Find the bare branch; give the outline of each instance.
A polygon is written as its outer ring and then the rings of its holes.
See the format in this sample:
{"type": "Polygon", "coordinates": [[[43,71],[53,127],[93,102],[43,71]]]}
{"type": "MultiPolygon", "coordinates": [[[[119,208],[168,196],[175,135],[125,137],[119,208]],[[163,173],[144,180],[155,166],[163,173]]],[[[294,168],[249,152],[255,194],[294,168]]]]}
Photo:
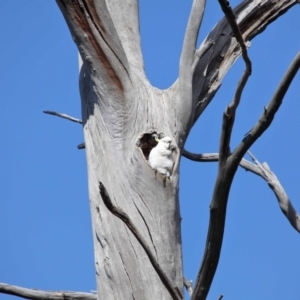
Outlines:
{"type": "Polygon", "coordinates": [[[29,289],[13,285],[3,284],[5,283],[0,283],[0,293],[7,294],[19,297],[26,299],[39,300],[64,300],[68,299],[77,300],[75,299],[82,300],[96,300],[97,298],[97,294],[89,293],[76,292],[64,291],[46,291],[34,289],[29,289]]]}
{"type": "MultiPolygon", "coordinates": [[[[193,3],[186,30],[180,59],[179,74],[179,80],[178,78],[179,86],[179,95],[175,98],[176,100],[175,106],[176,106],[178,111],[180,111],[180,120],[178,120],[183,126],[182,132],[189,130],[191,125],[191,121],[194,119],[196,102],[194,101],[193,90],[193,75],[196,64],[194,62],[195,60],[199,61],[199,55],[196,54],[196,46],[199,30],[202,20],[204,12],[206,0],[193,0],[193,3]]],[[[206,52],[213,45],[209,45],[203,48],[207,48],[206,52]]]]}
{"type": "Polygon", "coordinates": [[[230,153],[230,143],[232,131],[235,119],[236,110],[240,102],[242,92],[244,88],[251,73],[250,69],[247,66],[238,84],[235,95],[232,101],[223,114],[223,120],[221,133],[219,149],[220,157],[220,163],[223,164],[225,160],[226,160],[230,153]]]}
{"type": "MultiPolygon", "coordinates": [[[[300,232],[300,216],[297,212],[293,206],[284,189],[276,176],[270,169],[267,163],[260,163],[249,150],[248,153],[254,162],[254,164],[247,160],[243,158],[240,163],[240,166],[246,170],[251,172],[259,176],[265,180],[274,193],[278,201],[280,207],[283,213],[297,232],[300,232]]],[[[214,162],[218,161],[219,157],[219,153],[196,154],[183,150],[182,153],[183,156],[191,160],[199,162],[214,162]]]]}
{"type": "Polygon", "coordinates": [[[235,112],[240,100],[241,94],[244,87],[251,72],[251,68],[246,64],[246,69],[240,82],[234,98],[231,104],[228,108],[223,117],[223,121],[220,144],[220,153],[218,174],[214,189],[212,200],[210,206],[210,219],[205,250],[202,263],[198,274],[192,299],[206,299],[209,290],[219,261],[224,232],[227,205],[229,193],[234,176],[236,172],[237,168],[245,153],[256,140],[268,127],[271,123],[274,116],[279,107],[288,88],[299,68],[300,62],[300,52],[294,60],[283,79],[271,101],[257,124],[244,139],[237,149],[230,156],[230,151],[229,146],[231,133],[234,122],[235,112]]]}
{"type": "Polygon", "coordinates": [[[192,281],[187,280],[184,276],[183,278],[183,282],[186,289],[190,297],[191,297],[193,292],[192,285],[192,281]]]}
{"type": "Polygon", "coordinates": [[[183,45],[180,61],[180,73],[187,73],[184,71],[190,72],[194,61],[194,57],[196,49],[196,45],[199,31],[203,17],[204,12],[205,8],[206,0],[194,0],[193,3],[186,30],[183,45]]]}
{"type": "Polygon", "coordinates": [[[236,169],[227,167],[228,163],[225,163],[224,166],[219,167],[218,173],[210,206],[210,215],[209,224],[206,243],[203,257],[200,269],[197,276],[192,297],[191,300],[202,300],[206,299],[217,268],[220,256],[223,239],[225,224],[227,203],[230,189],[236,169]]]}
{"type": "Polygon", "coordinates": [[[223,297],[223,295],[220,295],[218,299],[219,300],[221,300],[223,297]]]}
{"type": "Polygon", "coordinates": [[[66,114],[64,114],[52,111],[44,110],[46,111],[42,111],[46,114],[48,114],[56,116],[67,119],[68,120],[81,124],[82,124],[82,120],[75,118],[66,114]]]}
{"type": "Polygon", "coordinates": [[[242,141],[239,146],[235,149],[230,158],[231,161],[240,160],[244,156],[247,151],[253,144],[265,131],[271,124],[273,120],[275,115],[278,110],[289,87],[300,67],[300,51],[295,57],[284,75],[273,96],[268,105],[264,109],[264,111],[256,124],[252,129],[246,136],[242,141]]]}
{"type": "Polygon", "coordinates": [[[235,37],[241,47],[242,53],[242,55],[247,67],[247,69],[249,69],[251,75],[251,66],[252,64],[249,57],[248,58],[247,48],[246,46],[239,27],[237,24],[236,18],[234,13],[231,7],[229,2],[225,0],[218,0],[223,11],[231,27],[235,37]]]}
{"type": "Polygon", "coordinates": [[[212,153],[198,154],[192,153],[184,149],[182,151],[182,156],[183,156],[193,161],[200,162],[217,162],[219,159],[219,154],[217,153],[212,153]]]}
{"type": "Polygon", "coordinates": [[[235,37],[239,44],[242,50],[242,55],[245,62],[246,68],[238,84],[233,100],[227,108],[223,115],[223,122],[220,141],[220,146],[219,150],[220,156],[220,162],[222,165],[227,158],[230,152],[230,143],[232,130],[234,123],[235,118],[236,110],[240,102],[241,96],[244,88],[252,71],[252,64],[249,58],[244,40],[242,36],[234,14],[232,10],[228,1],[224,0],[218,0],[221,6],[223,11],[224,12],[233,32],[235,37]]]}
{"type": "Polygon", "coordinates": [[[206,299],[208,293],[218,265],[223,239],[225,224],[227,204],[231,185],[235,174],[242,157],[238,160],[227,160],[230,155],[230,142],[232,130],[234,123],[236,110],[239,104],[243,90],[251,73],[251,63],[248,56],[244,41],[241,35],[233,13],[228,3],[226,4],[220,0],[229,23],[238,41],[240,41],[246,68],[239,83],[233,99],[223,115],[223,121],[220,140],[219,151],[219,166],[218,173],[210,206],[210,218],[206,244],[202,262],[197,278],[192,299],[206,299]]]}
{"type": "Polygon", "coordinates": [[[109,196],[107,191],[102,182],[99,182],[99,188],[100,194],[105,205],[111,213],[118,217],[118,218],[122,220],[136,238],[142,247],[145,251],[153,267],[156,271],[162,282],[169,292],[173,299],[178,300],[184,299],[180,292],[178,288],[173,286],[171,282],[158,263],[151,251],[146,241],[141,234],[137,228],[132,222],[128,215],[119,208],[114,205],[111,200],[109,196]]]}
{"type": "MultiPolygon", "coordinates": [[[[200,162],[217,162],[219,159],[219,154],[217,153],[210,153],[198,154],[192,153],[184,149],[182,152],[182,156],[183,156],[193,161],[200,162]]],[[[262,172],[259,167],[253,164],[249,161],[243,158],[240,162],[240,166],[247,171],[249,171],[263,178],[263,176],[262,172]]]]}
{"type": "Polygon", "coordinates": [[[274,193],[278,201],[278,203],[283,213],[289,221],[296,231],[300,233],[300,216],[297,212],[293,206],[284,189],[276,176],[265,162],[261,164],[254,156],[249,150],[248,153],[251,157],[252,159],[262,172],[262,176],[268,184],[274,193]]]}

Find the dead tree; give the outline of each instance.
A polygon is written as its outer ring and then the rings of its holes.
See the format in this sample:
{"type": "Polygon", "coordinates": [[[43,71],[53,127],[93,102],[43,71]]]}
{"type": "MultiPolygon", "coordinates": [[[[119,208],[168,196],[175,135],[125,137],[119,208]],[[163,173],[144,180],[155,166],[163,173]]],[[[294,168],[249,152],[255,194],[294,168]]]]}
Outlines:
{"type": "Polygon", "coordinates": [[[247,52],[248,42],[299,1],[293,0],[265,1],[245,0],[233,10],[227,1],[219,0],[225,16],[213,29],[197,50],[196,43],[205,7],[205,0],[194,0],[187,26],[180,61],[179,78],[166,91],[152,87],[145,74],[140,44],[138,9],[138,0],[57,0],[83,62],[80,73],[80,87],[82,110],[82,121],[53,112],[49,112],[83,124],[84,144],[87,159],[90,206],[92,216],[97,290],[99,295],[93,294],[58,292],[49,293],[0,284],[0,292],[19,296],[30,299],[150,299],[182,299],[184,285],[188,288],[192,299],[206,299],[217,267],[221,250],[229,191],[237,169],[239,165],[264,178],[272,188],[283,211],[293,226],[299,231],[299,217],[274,175],[268,168],[257,161],[253,164],[243,159],[244,155],[270,125],[300,65],[300,53],[296,56],[258,121],[235,149],[230,150],[230,140],[236,112],[245,86],[252,70],[251,61],[247,52]],[[197,161],[218,161],[218,174],[210,205],[210,220],[203,260],[192,292],[191,285],[183,277],[179,202],[178,193],[180,159],[181,155],[197,161]],[[218,153],[206,155],[195,155],[184,150],[184,144],[192,127],[215,96],[225,75],[241,54],[245,62],[245,70],[238,84],[234,97],[225,109],[218,153]],[[152,170],[148,163],[149,153],[156,144],[153,136],[170,136],[174,145],[173,157],[175,162],[171,178],[165,178],[152,170]]]}

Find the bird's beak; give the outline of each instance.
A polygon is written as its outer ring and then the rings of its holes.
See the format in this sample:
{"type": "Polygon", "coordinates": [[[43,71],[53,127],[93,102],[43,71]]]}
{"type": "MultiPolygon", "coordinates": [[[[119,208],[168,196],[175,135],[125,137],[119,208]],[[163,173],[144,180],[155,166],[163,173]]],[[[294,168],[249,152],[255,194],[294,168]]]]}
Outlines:
{"type": "Polygon", "coordinates": [[[155,141],[159,142],[160,141],[156,135],[155,137],[155,141]]]}

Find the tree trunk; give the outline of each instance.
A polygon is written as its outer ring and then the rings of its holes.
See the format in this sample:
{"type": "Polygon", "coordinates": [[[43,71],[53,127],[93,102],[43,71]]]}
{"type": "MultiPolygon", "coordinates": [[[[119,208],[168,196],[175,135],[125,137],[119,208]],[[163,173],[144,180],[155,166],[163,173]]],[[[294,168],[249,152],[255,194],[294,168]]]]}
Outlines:
{"type": "MultiPolygon", "coordinates": [[[[226,73],[241,53],[239,46],[226,19],[221,20],[197,51],[196,42],[205,4],[204,0],[194,0],[181,55],[179,80],[167,90],[162,91],[151,86],[145,75],[140,43],[137,0],[97,0],[57,0],[80,52],[83,62],[80,74],[80,89],[82,105],[82,115],[88,172],[88,180],[93,230],[98,299],[108,300],[113,299],[172,299],[169,292],[152,266],[146,253],[132,233],[123,222],[109,211],[104,204],[99,192],[99,181],[104,185],[114,205],[122,209],[139,229],[159,264],[175,287],[183,294],[182,250],[181,245],[180,216],[178,193],[180,154],[191,127],[210,102],[217,91],[226,73]],[[171,137],[175,149],[173,153],[175,164],[170,179],[165,179],[160,173],[155,174],[148,163],[149,152],[156,145],[151,136],[155,134],[171,137]]],[[[283,7],[269,1],[245,1],[236,9],[237,18],[242,25],[240,29],[246,41],[254,37],[279,15],[297,2],[294,0],[285,0],[283,7]],[[272,8],[272,13],[267,12],[272,8]]]]}
{"type": "Polygon", "coordinates": [[[147,148],[142,152],[143,140],[147,141],[147,134],[142,141],[138,139],[145,133],[162,132],[169,136],[176,137],[176,133],[169,127],[177,121],[174,115],[162,115],[160,111],[169,111],[170,92],[161,92],[153,88],[145,81],[131,74],[132,82],[127,81],[123,91],[113,81],[106,87],[93,73],[89,64],[85,62],[81,72],[82,117],[83,117],[87,159],[90,197],[94,237],[97,280],[100,299],[170,299],[169,292],[164,288],[144,251],[130,231],[126,227],[123,222],[110,213],[104,205],[99,194],[99,180],[103,183],[115,205],[119,207],[128,214],[133,223],[139,228],[159,263],[174,284],[182,290],[182,267],[180,221],[178,194],[178,159],[171,178],[164,183],[163,177],[159,173],[155,174],[147,162],[147,148]]]}
{"type": "Polygon", "coordinates": [[[124,8],[132,13],[126,15],[127,30],[120,35],[116,34],[117,24],[124,24],[123,16],[113,12],[120,12],[120,8],[114,9],[115,2],[111,1],[107,9],[105,1],[98,1],[98,6],[90,1],[82,1],[81,5],[74,1],[58,1],[69,25],[74,38],[79,48],[83,62],[80,74],[80,89],[82,104],[82,116],[87,159],[89,192],[93,229],[98,295],[98,299],[171,299],[169,291],[165,288],[149,260],[144,250],[122,221],[115,216],[105,207],[99,193],[99,182],[102,182],[114,204],[126,213],[142,234],[161,267],[174,285],[183,293],[181,240],[178,189],[179,151],[174,151],[175,164],[171,178],[165,180],[162,175],[153,171],[148,163],[149,150],[155,145],[150,134],[155,133],[172,137],[174,146],[178,143],[181,127],[174,104],[174,95],[172,87],[167,91],[161,91],[151,86],[144,75],[143,71],[138,29],[137,8],[135,1],[123,1],[124,8]],[[121,44],[119,37],[124,39],[121,44]]]}

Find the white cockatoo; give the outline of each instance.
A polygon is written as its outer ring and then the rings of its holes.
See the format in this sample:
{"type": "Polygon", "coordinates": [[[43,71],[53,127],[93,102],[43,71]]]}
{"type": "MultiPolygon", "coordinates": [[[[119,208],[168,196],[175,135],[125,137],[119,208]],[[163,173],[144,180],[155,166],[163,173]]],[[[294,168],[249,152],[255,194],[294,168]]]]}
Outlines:
{"type": "Polygon", "coordinates": [[[172,171],[172,170],[174,163],[172,155],[171,138],[167,136],[159,140],[156,135],[155,139],[158,143],[151,151],[149,157],[149,163],[152,168],[162,174],[169,178],[170,178],[172,171]]]}

